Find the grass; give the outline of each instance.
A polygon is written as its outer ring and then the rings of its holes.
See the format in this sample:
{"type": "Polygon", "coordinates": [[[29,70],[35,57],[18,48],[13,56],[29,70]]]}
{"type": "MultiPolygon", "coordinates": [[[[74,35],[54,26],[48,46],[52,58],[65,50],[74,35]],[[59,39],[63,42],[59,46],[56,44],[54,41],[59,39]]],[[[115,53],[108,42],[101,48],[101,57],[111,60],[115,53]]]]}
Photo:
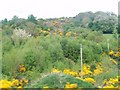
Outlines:
{"type": "Polygon", "coordinates": [[[49,86],[49,88],[64,88],[65,84],[68,82],[77,84],[78,87],[84,87],[82,88],[89,87],[96,87],[90,83],[83,81],[69,75],[64,74],[60,73],[52,73],[47,75],[46,75],[41,78],[37,83],[32,86],[31,84],[31,86],[35,88],[37,87],[41,88],[45,86],[49,86]]]}
{"type": "Polygon", "coordinates": [[[113,39],[113,34],[103,34],[103,36],[107,39],[113,39]]]}

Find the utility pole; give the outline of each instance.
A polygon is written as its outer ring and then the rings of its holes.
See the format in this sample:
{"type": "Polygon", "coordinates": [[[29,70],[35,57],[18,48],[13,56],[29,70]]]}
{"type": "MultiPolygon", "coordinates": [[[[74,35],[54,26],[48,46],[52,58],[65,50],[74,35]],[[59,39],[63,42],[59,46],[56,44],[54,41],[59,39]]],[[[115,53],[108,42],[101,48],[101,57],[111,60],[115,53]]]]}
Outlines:
{"type": "MultiPolygon", "coordinates": [[[[81,65],[81,74],[83,73],[83,69],[82,56],[82,44],[80,44],[80,56],[81,58],[80,59],[81,63],[80,61],[81,65]]],[[[83,79],[83,75],[81,75],[81,79],[82,77],[83,79]]]]}
{"type": "Polygon", "coordinates": [[[109,46],[110,48],[109,43],[109,39],[107,39],[107,43],[108,49],[109,52],[109,46]]]}

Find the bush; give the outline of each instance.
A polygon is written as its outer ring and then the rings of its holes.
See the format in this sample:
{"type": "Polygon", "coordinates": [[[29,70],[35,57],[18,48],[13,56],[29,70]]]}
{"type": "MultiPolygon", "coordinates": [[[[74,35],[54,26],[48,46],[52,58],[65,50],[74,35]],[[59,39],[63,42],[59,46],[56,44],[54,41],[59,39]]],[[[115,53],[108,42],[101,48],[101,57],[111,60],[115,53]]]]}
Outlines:
{"type": "Polygon", "coordinates": [[[19,64],[23,64],[24,58],[23,59],[24,55],[24,52],[23,51],[19,49],[14,48],[12,49],[8,52],[4,54],[6,55],[3,55],[2,60],[2,70],[3,74],[5,74],[11,76],[12,76],[17,69],[17,67],[19,64]]]}
{"type": "Polygon", "coordinates": [[[60,45],[59,40],[57,40],[54,38],[53,37],[49,38],[44,37],[40,36],[41,37],[34,38],[28,41],[25,46],[26,48],[30,47],[29,48],[26,53],[24,59],[25,59],[24,62],[29,70],[35,69],[36,70],[40,72],[42,72],[47,69],[49,69],[49,66],[52,67],[53,63],[60,60],[61,61],[65,60],[64,59],[62,50],[60,45]]]}
{"type": "Polygon", "coordinates": [[[79,57],[79,53],[80,49],[79,46],[79,42],[77,40],[70,38],[71,39],[67,38],[63,38],[61,42],[62,49],[64,53],[64,55],[65,57],[70,59],[74,61],[75,62],[77,62],[77,60],[79,57]]]}
{"type": "Polygon", "coordinates": [[[38,82],[32,85],[30,86],[34,88],[38,87],[36,88],[41,88],[45,86],[48,86],[50,88],[64,88],[66,83],[68,82],[73,84],[77,84],[77,87],[88,88],[94,88],[95,86],[89,83],[78,79],[69,75],[67,75],[60,73],[62,74],[56,74],[52,73],[50,74],[49,74],[45,76],[44,75],[41,79],[40,78],[38,82]]]}
{"type": "Polygon", "coordinates": [[[12,41],[11,41],[10,37],[6,36],[3,36],[2,39],[2,48],[3,54],[10,51],[12,49],[13,45],[12,41]]]}
{"type": "Polygon", "coordinates": [[[64,38],[61,40],[61,44],[64,54],[65,57],[70,59],[74,61],[75,62],[77,62],[80,58],[80,44],[82,44],[83,50],[82,49],[83,53],[83,61],[84,63],[88,63],[91,64],[89,63],[96,61],[94,62],[99,62],[101,60],[100,55],[102,52],[102,48],[100,44],[97,45],[97,43],[92,41],[89,41],[84,39],[78,38],[79,39],[67,38],[68,37],[64,38]]]}

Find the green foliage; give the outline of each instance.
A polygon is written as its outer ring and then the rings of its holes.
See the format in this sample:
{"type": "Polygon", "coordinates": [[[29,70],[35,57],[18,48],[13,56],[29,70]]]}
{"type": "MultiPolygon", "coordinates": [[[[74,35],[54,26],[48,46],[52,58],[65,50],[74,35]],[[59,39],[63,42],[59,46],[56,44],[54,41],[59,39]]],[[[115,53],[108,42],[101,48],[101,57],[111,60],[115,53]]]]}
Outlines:
{"type": "Polygon", "coordinates": [[[94,62],[99,62],[101,60],[100,55],[102,52],[102,46],[99,44],[98,44],[95,42],[87,40],[80,40],[82,39],[78,40],[79,39],[75,40],[77,39],[67,38],[63,38],[61,42],[61,44],[64,54],[65,57],[70,59],[74,61],[75,62],[77,62],[79,60],[80,56],[80,44],[83,44],[83,62],[86,63],[90,63],[96,61],[94,62]]]}
{"type": "Polygon", "coordinates": [[[77,40],[70,38],[71,39],[67,38],[63,38],[61,42],[61,44],[64,54],[64,56],[76,62],[78,58],[80,49],[79,46],[79,42],[77,40]]]}
{"type": "Polygon", "coordinates": [[[104,33],[112,33],[115,28],[115,26],[116,26],[114,22],[112,22],[109,20],[100,20],[102,21],[97,21],[93,23],[92,21],[89,25],[90,28],[94,30],[101,31],[104,33]]]}
{"type": "Polygon", "coordinates": [[[65,58],[63,62],[63,60],[61,61],[57,61],[53,63],[55,69],[56,68],[62,70],[64,70],[66,68],[72,69],[76,66],[74,62],[71,60],[66,58],[66,60],[65,58]]]}
{"type": "Polygon", "coordinates": [[[12,41],[9,37],[5,36],[1,39],[4,40],[2,42],[2,46],[3,54],[6,52],[8,52],[12,49],[13,45],[12,41]]]}
{"type": "Polygon", "coordinates": [[[5,25],[9,22],[8,21],[6,17],[5,19],[1,21],[3,25],[5,25]]]}
{"type": "Polygon", "coordinates": [[[28,21],[35,23],[37,22],[36,17],[32,14],[28,16],[28,21]]]}
{"type": "Polygon", "coordinates": [[[91,41],[98,42],[96,43],[102,42],[104,38],[101,32],[94,31],[88,34],[86,39],[91,41]]]}
{"type": "MultiPolygon", "coordinates": [[[[80,44],[82,44],[83,48],[82,47],[83,54],[82,52],[83,58],[83,64],[87,64],[91,66],[91,71],[92,71],[97,67],[96,63],[101,62],[102,62],[102,67],[104,71],[105,72],[93,77],[98,81],[98,86],[100,81],[101,83],[105,78],[109,79],[109,78],[117,76],[117,65],[115,65],[110,61],[108,56],[109,50],[110,49],[114,50],[112,51],[117,51],[118,43],[116,23],[116,17],[114,14],[109,15],[109,13],[98,12],[95,13],[89,12],[85,13],[81,13],[76,16],[73,18],[64,18],[61,20],[60,18],[50,19],[37,19],[32,15],[28,16],[28,19],[25,19],[19,18],[15,16],[10,20],[4,19],[4,20],[0,22],[2,29],[2,63],[2,74],[5,76],[9,76],[8,78],[12,77],[14,74],[19,64],[23,64],[25,65],[27,69],[26,74],[22,74],[25,75],[32,82],[30,83],[36,82],[33,86],[33,84],[30,86],[37,87],[42,87],[46,85],[47,86],[51,87],[60,88],[65,86],[66,82],[75,83],[80,87],[95,87],[89,83],[79,80],[74,77],[68,75],[60,74],[50,74],[41,78],[41,75],[50,72],[52,68],[56,68],[62,70],[66,68],[77,71],[81,70],[80,69],[80,44]],[[15,34],[13,30],[20,30],[18,29],[25,30],[25,32],[15,34]],[[71,33],[71,35],[66,35],[67,31],[71,33]],[[26,39],[25,38],[21,38],[23,34],[25,35],[26,39]],[[102,34],[104,33],[114,33],[112,34],[102,34]],[[52,33],[57,33],[57,35],[56,35],[52,33]],[[63,35],[59,35],[61,32],[63,35]],[[108,48],[108,43],[109,45],[110,48],[108,48]],[[104,53],[105,55],[102,54],[104,53]]],[[[111,58],[115,59],[117,58],[113,57],[111,58]]]]}
{"type": "Polygon", "coordinates": [[[7,26],[3,28],[4,31],[2,33],[4,39],[4,36],[9,36],[9,37],[13,34],[12,29],[8,26],[7,26]]]}
{"type": "Polygon", "coordinates": [[[37,70],[41,72],[44,70],[50,68],[48,67],[50,64],[53,65],[52,63],[56,62],[57,61],[62,60],[63,62],[64,57],[63,59],[63,55],[61,47],[59,42],[53,38],[38,37],[37,39],[35,38],[32,39],[27,42],[25,46],[26,48],[29,47],[29,48],[26,54],[25,55],[25,62],[24,62],[28,68],[30,70],[35,68],[37,70]]]}
{"type": "Polygon", "coordinates": [[[39,29],[38,29],[36,24],[32,22],[29,21],[25,23],[25,25],[24,29],[28,32],[33,36],[38,36],[39,34],[39,29]]]}
{"type": "Polygon", "coordinates": [[[21,64],[23,64],[24,58],[23,58],[25,53],[20,49],[12,48],[14,49],[12,49],[8,52],[5,53],[2,58],[2,72],[7,75],[12,76],[16,70],[18,65],[21,64]]]}
{"type": "Polygon", "coordinates": [[[78,87],[87,88],[94,87],[92,88],[96,87],[91,84],[87,82],[81,81],[83,80],[78,80],[78,79],[69,75],[61,74],[63,73],[59,74],[56,74],[52,73],[54,74],[49,74],[45,76],[44,76],[40,79],[39,80],[36,84],[31,87],[37,88],[35,87],[40,88],[41,88],[45,86],[48,86],[50,88],[64,88],[66,83],[69,82],[73,84],[74,83],[75,85],[76,83],[78,87]]]}

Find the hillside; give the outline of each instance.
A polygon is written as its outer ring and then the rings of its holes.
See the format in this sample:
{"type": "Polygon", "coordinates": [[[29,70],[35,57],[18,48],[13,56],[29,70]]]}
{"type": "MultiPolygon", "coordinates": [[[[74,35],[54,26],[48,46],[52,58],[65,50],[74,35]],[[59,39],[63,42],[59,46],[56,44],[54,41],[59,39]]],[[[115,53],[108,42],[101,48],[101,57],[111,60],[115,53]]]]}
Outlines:
{"type": "Polygon", "coordinates": [[[118,29],[117,18],[116,14],[101,12],[100,11],[95,13],[91,12],[80,13],[74,17],[48,18],[50,19],[38,19],[33,15],[29,15],[27,19],[21,18],[15,16],[10,20],[5,19],[0,22],[2,42],[1,46],[2,48],[1,55],[2,53],[2,62],[1,60],[2,66],[2,77],[0,77],[0,88],[56,88],[54,89],[63,88],[74,88],[78,89],[95,88],[118,88],[118,81],[119,77],[118,73],[119,69],[118,69],[120,53],[120,48],[118,43],[119,35],[117,31],[118,29]]]}
{"type": "MultiPolygon", "coordinates": [[[[86,28],[97,31],[100,31],[104,33],[113,33],[115,31],[118,24],[116,23],[118,23],[118,19],[117,15],[114,14],[114,13],[98,11],[99,12],[94,13],[92,12],[88,12],[80,13],[74,17],[64,17],[58,18],[42,19],[36,19],[36,17],[32,15],[30,15],[29,14],[28,19],[19,18],[16,16],[13,17],[12,20],[9,20],[5,19],[1,21],[2,27],[4,27],[6,25],[10,26],[11,28],[15,28],[30,29],[35,28],[47,30],[49,27],[51,30],[55,30],[59,29],[64,30],[64,31],[69,29],[70,28],[75,28],[79,27],[86,28]]],[[[37,34],[37,31],[36,32],[37,34]]]]}

